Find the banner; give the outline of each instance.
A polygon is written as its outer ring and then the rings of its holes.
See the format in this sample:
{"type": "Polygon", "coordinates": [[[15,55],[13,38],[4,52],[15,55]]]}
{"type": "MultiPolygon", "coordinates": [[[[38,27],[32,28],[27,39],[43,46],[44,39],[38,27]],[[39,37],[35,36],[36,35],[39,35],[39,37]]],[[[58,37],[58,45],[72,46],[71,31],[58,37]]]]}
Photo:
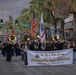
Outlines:
{"type": "Polygon", "coordinates": [[[51,51],[29,51],[27,52],[28,66],[43,66],[56,65],[60,65],[73,64],[73,50],[71,49],[63,49],[65,50],[51,51]]]}

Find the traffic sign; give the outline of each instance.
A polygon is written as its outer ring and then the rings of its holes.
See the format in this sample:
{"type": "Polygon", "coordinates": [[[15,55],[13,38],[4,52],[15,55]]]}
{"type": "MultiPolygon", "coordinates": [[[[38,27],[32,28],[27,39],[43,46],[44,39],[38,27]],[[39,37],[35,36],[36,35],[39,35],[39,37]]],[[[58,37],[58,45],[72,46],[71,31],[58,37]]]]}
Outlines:
{"type": "Polygon", "coordinates": [[[23,27],[30,27],[30,24],[22,24],[23,27]]]}
{"type": "Polygon", "coordinates": [[[19,32],[21,31],[17,29],[14,31],[19,32]]]}

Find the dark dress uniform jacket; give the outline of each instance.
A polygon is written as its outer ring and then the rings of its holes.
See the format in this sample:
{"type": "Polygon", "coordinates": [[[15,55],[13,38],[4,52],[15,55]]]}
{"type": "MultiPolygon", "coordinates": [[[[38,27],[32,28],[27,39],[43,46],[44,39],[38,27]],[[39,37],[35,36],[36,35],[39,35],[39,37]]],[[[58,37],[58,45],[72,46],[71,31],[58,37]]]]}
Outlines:
{"type": "Polygon", "coordinates": [[[12,45],[10,44],[9,43],[6,47],[6,59],[7,61],[11,61],[12,53],[12,45]]]}

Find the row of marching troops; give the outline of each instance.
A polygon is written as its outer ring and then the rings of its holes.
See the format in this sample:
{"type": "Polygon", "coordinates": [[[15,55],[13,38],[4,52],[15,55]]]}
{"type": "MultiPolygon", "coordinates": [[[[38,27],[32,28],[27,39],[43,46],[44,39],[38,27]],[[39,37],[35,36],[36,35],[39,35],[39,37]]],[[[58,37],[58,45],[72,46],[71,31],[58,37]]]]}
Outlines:
{"type": "Polygon", "coordinates": [[[9,41],[8,42],[4,42],[2,45],[2,52],[3,56],[5,56],[7,61],[11,61],[12,56],[16,55],[17,56],[22,56],[22,60],[24,60],[24,52],[25,54],[25,58],[27,62],[26,56],[27,57],[26,51],[28,50],[37,51],[50,51],[57,50],[61,50],[65,48],[67,48],[67,47],[63,41],[59,40],[53,40],[50,42],[46,41],[42,43],[38,40],[37,41],[33,41],[29,40],[25,42],[16,42],[15,44],[9,41]],[[26,46],[27,46],[27,47],[26,48],[26,46]]]}
{"type": "Polygon", "coordinates": [[[14,44],[9,41],[8,42],[4,42],[2,45],[2,53],[5,58],[6,56],[6,60],[10,62],[12,57],[12,56],[17,55],[15,56],[21,55],[21,51],[17,43],[15,44],[14,44]]]}
{"type": "MultiPolygon", "coordinates": [[[[22,60],[23,58],[23,57],[25,46],[25,42],[18,42],[20,43],[16,42],[15,44],[9,41],[8,42],[4,42],[2,45],[2,52],[3,56],[5,56],[7,61],[11,61],[12,56],[16,55],[17,56],[22,56],[22,60]]],[[[27,42],[27,46],[29,50],[36,51],[45,51],[58,50],[63,49],[63,43],[61,42],[62,43],[58,42],[49,42],[51,43],[47,42],[42,43],[38,40],[36,41],[32,41],[32,43],[29,39],[27,42]]]]}

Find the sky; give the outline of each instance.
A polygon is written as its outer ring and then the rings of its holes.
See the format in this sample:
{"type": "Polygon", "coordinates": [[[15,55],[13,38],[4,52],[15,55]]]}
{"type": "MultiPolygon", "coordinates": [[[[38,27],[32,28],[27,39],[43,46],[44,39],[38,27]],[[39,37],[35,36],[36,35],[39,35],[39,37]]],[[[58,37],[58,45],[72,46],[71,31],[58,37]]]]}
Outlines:
{"type": "Polygon", "coordinates": [[[13,19],[17,18],[21,11],[22,10],[26,7],[29,7],[29,2],[32,0],[0,0],[0,19],[3,19],[4,21],[8,21],[10,15],[11,16],[13,17],[13,19]]]}

